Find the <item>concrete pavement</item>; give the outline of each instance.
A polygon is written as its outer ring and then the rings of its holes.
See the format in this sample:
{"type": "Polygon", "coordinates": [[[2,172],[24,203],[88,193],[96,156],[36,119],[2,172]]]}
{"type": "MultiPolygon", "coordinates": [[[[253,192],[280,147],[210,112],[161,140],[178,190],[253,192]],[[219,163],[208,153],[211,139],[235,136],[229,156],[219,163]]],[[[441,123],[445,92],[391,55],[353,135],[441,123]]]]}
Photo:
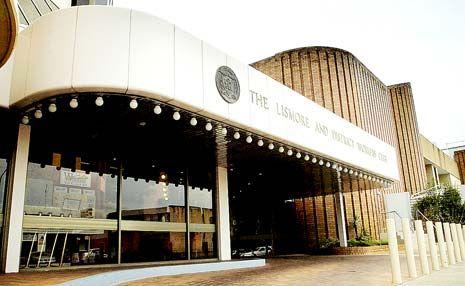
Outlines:
{"type": "Polygon", "coordinates": [[[452,286],[465,285],[465,263],[464,262],[442,269],[439,271],[433,271],[430,275],[426,276],[422,276],[410,281],[405,282],[404,285],[411,286],[436,286],[443,285],[452,286]]]}

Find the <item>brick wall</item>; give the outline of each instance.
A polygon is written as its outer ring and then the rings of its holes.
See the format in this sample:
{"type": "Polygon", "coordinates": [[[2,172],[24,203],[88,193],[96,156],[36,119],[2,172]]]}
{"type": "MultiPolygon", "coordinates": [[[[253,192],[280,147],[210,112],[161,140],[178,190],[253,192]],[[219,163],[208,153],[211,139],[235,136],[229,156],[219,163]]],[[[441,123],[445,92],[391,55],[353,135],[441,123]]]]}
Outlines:
{"type": "MultiPolygon", "coordinates": [[[[363,180],[344,180],[344,206],[346,214],[346,226],[348,230],[348,238],[353,238],[365,231],[374,238],[379,238],[379,233],[385,230],[384,200],[382,196],[387,193],[406,191],[413,191],[421,187],[423,183],[424,166],[417,138],[419,136],[411,93],[411,89],[403,89],[409,97],[402,105],[406,111],[399,119],[394,112],[397,105],[392,99],[392,90],[384,84],[355,57],[349,52],[335,48],[321,47],[307,47],[283,52],[271,57],[251,64],[255,68],[296,91],[396,148],[401,176],[401,181],[388,188],[377,189],[371,182],[363,180]],[[399,130],[409,138],[408,144],[413,144],[407,151],[416,153],[409,156],[410,161],[400,159],[406,156],[406,148],[400,149],[399,144],[404,142],[399,139],[399,130]],[[409,128],[399,128],[399,124],[407,120],[409,128]],[[415,189],[411,186],[412,179],[415,183],[415,189]],[[354,222],[356,218],[359,222],[356,227],[354,222]]],[[[327,238],[337,238],[337,228],[334,207],[334,194],[325,194],[303,199],[306,204],[297,204],[295,208],[304,208],[305,216],[298,216],[306,218],[307,237],[310,246],[317,244],[319,240],[327,238]]]]}
{"type": "Polygon", "coordinates": [[[462,184],[465,184],[465,150],[461,150],[459,151],[455,151],[454,154],[454,158],[457,163],[459,171],[460,179],[462,184]]]}
{"type": "Polygon", "coordinates": [[[427,181],[425,165],[423,154],[421,147],[420,137],[412,92],[410,83],[404,83],[388,87],[394,117],[400,157],[399,163],[400,165],[400,175],[404,185],[404,190],[413,194],[422,190],[426,187],[427,181]]]}

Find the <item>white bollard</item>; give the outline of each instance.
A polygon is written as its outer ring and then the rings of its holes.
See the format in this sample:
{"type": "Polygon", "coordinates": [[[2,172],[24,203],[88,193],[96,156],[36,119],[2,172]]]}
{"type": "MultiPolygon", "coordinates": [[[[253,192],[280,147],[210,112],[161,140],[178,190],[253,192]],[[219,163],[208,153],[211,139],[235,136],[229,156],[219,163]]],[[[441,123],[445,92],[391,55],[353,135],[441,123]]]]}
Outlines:
{"type": "Polygon", "coordinates": [[[462,260],[461,256],[459,243],[458,238],[456,225],[455,223],[451,223],[450,226],[453,243],[455,256],[457,262],[461,262],[462,260]]]}
{"type": "Polygon", "coordinates": [[[445,236],[446,243],[447,247],[447,251],[448,255],[449,265],[453,265],[456,264],[455,256],[454,252],[454,248],[451,236],[450,226],[449,223],[443,223],[443,225],[445,236]]]}
{"type": "Polygon", "coordinates": [[[402,218],[402,227],[404,238],[404,243],[409,273],[409,277],[412,278],[416,278],[417,276],[416,266],[415,262],[413,244],[411,236],[410,225],[410,220],[407,218],[402,218]]]}
{"type": "Polygon", "coordinates": [[[433,224],[431,221],[427,221],[426,224],[429,246],[432,265],[432,269],[435,270],[440,270],[440,268],[438,256],[436,243],[435,239],[434,228],[433,224]]]}
{"type": "Polygon", "coordinates": [[[462,227],[464,240],[465,242],[465,225],[462,225],[464,226],[460,226],[462,227]]]}
{"type": "Polygon", "coordinates": [[[462,260],[465,260],[465,243],[463,234],[462,225],[458,224],[456,224],[457,233],[458,237],[459,244],[462,260]]]}
{"type": "Polygon", "coordinates": [[[445,243],[444,238],[444,234],[441,222],[435,222],[436,229],[436,233],[437,237],[439,250],[441,263],[442,267],[448,267],[448,263],[447,252],[445,243]]]}
{"type": "Polygon", "coordinates": [[[394,285],[398,285],[402,284],[401,272],[397,241],[397,236],[395,228],[395,220],[393,219],[388,219],[390,218],[386,219],[386,223],[388,235],[388,243],[389,247],[390,257],[392,276],[392,281],[394,285]]]}
{"type": "Polygon", "coordinates": [[[427,275],[430,273],[427,254],[426,248],[425,237],[422,222],[421,220],[416,220],[415,223],[415,229],[417,238],[418,250],[420,258],[420,262],[422,270],[423,275],[427,275]]]}

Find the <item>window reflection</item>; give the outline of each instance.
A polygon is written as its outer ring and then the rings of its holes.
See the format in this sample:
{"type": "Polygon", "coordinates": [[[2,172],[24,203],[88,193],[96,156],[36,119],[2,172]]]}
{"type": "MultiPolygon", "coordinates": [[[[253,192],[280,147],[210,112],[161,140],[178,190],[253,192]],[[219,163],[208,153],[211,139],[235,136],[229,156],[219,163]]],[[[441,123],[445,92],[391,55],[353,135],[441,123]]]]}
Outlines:
{"type": "Polygon", "coordinates": [[[62,232],[32,231],[27,231],[23,232],[23,240],[21,248],[20,268],[51,267],[95,264],[115,263],[117,259],[117,235],[116,231],[99,230],[92,231],[86,230],[71,230],[62,232]]]}
{"type": "Polygon", "coordinates": [[[213,209],[213,193],[212,189],[193,187],[188,188],[189,193],[190,231],[190,245],[191,259],[211,258],[216,257],[215,248],[216,250],[215,221],[215,215],[213,209]],[[205,228],[200,225],[206,225],[209,232],[205,232],[205,228]]]}
{"type": "Polygon", "coordinates": [[[122,262],[143,262],[160,261],[173,260],[186,259],[185,246],[185,233],[181,232],[153,232],[131,231],[124,231],[122,234],[122,262]]]}
{"type": "Polygon", "coordinates": [[[33,215],[37,215],[60,216],[78,218],[91,218],[106,219],[111,217],[116,218],[116,203],[117,193],[116,178],[106,174],[100,174],[92,172],[87,173],[83,171],[74,171],[64,168],[59,169],[53,166],[47,165],[42,165],[30,162],[28,168],[25,203],[24,210],[26,214],[33,215]]]}
{"type": "Polygon", "coordinates": [[[123,181],[122,204],[122,218],[129,220],[154,221],[165,222],[185,222],[185,206],[184,185],[180,185],[170,184],[166,182],[157,182],[149,180],[139,180],[129,177],[123,181]]]}
{"type": "Polygon", "coordinates": [[[213,205],[213,198],[211,189],[203,189],[195,187],[196,188],[189,187],[189,194],[190,216],[190,222],[198,224],[214,224],[213,205]]]}

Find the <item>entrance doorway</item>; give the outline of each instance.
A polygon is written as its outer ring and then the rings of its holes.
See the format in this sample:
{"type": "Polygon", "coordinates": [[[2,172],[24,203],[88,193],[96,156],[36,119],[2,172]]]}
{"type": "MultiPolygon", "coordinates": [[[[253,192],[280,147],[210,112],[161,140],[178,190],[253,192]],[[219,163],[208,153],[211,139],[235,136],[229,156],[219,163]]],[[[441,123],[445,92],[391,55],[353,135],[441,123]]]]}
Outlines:
{"type": "Polygon", "coordinates": [[[310,224],[307,220],[307,212],[304,198],[333,192],[336,188],[334,184],[335,178],[330,169],[322,167],[317,164],[303,164],[293,156],[282,154],[278,151],[271,151],[264,155],[262,150],[252,150],[257,147],[251,145],[243,147],[235,146],[230,159],[229,176],[229,188],[231,227],[231,242],[232,254],[234,258],[242,258],[294,254],[307,252],[309,247],[309,240],[307,236],[310,232],[308,228],[310,224]]]}

